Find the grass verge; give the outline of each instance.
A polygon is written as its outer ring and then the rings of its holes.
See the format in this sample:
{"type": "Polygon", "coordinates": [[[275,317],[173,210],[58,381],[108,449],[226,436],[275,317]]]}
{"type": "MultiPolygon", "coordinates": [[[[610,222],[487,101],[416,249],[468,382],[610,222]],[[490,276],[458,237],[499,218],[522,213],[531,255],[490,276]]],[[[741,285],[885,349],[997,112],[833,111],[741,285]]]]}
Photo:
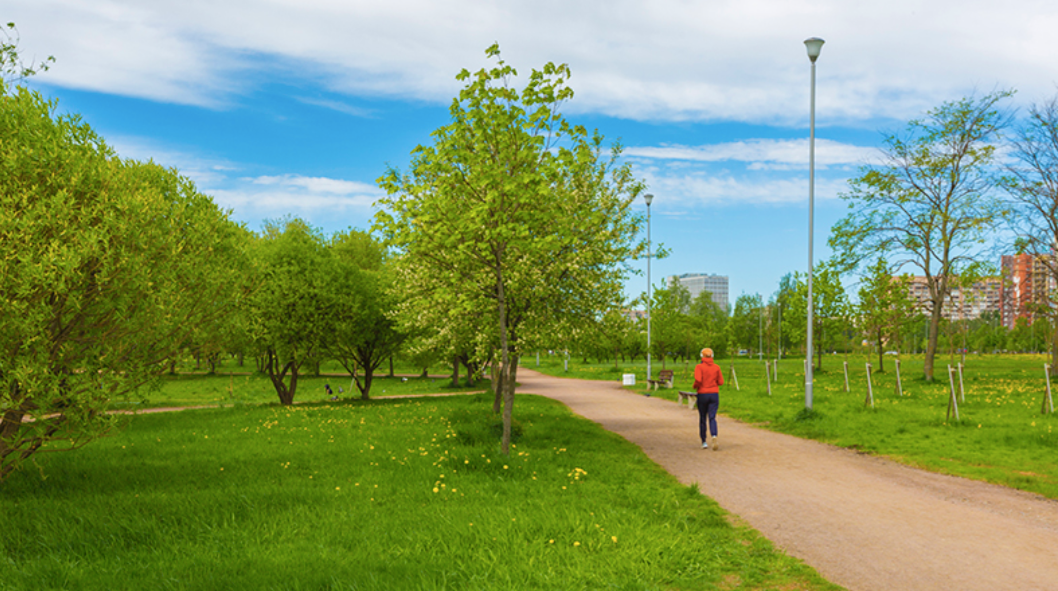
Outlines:
{"type": "Polygon", "coordinates": [[[601,589],[836,589],[803,564],[782,554],[752,530],[733,524],[715,503],[679,483],[624,440],[540,397],[518,396],[519,437],[509,458],[498,453],[489,395],[307,405],[216,408],[136,417],[125,431],[74,452],[41,457],[40,471],[30,468],[15,474],[0,489],[2,589],[601,589]]]}

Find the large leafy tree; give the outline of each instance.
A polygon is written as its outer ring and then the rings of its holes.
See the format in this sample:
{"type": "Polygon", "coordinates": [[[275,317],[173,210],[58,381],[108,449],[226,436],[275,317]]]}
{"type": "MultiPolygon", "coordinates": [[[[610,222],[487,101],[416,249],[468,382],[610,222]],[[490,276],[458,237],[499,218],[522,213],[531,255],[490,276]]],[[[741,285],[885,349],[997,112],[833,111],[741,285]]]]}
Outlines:
{"type": "MultiPolygon", "coordinates": [[[[1016,212],[1011,218],[1018,237],[1016,247],[1019,252],[1031,254],[1046,272],[1051,281],[1058,281],[1058,259],[1055,254],[1058,244],[1058,96],[1032,107],[1026,120],[1017,130],[1011,142],[1013,162],[1008,168],[1010,174],[1004,183],[1016,212]]],[[[1037,304],[1034,313],[1050,318],[1052,326],[1058,327],[1058,316],[1054,292],[1047,292],[1037,304]]],[[[1051,373],[1058,373],[1058,328],[1051,335],[1051,373]]]]}
{"type": "Polygon", "coordinates": [[[0,84],[0,415],[0,480],[39,450],[58,451],[79,447],[113,428],[120,419],[106,410],[113,399],[137,392],[165,371],[165,364],[195,332],[220,320],[238,304],[241,284],[228,281],[226,269],[240,267],[245,253],[245,234],[208,197],[198,192],[189,180],[159,165],[120,159],[92,129],[75,115],[57,115],[56,104],[37,93],[0,84]]]}
{"type": "Polygon", "coordinates": [[[247,315],[257,352],[264,360],[264,367],[282,404],[288,405],[293,403],[302,366],[309,360],[318,355],[325,337],[325,320],[330,311],[326,282],[330,280],[330,260],[325,249],[324,240],[320,232],[299,218],[288,218],[267,222],[254,248],[259,285],[247,302],[247,315]]]}
{"type": "Polygon", "coordinates": [[[994,171],[995,141],[1007,120],[997,107],[1011,92],[995,92],[947,103],[930,111],[924,119],[911,121],[904,133],[884,137],[884,164],[865,166],[859,176],[851,180],[849,191],[842,196],[852,211],[834,226],[829,243],[848,269],[879,255],[887,256],[898,269],[910,264],[925,276],[929,293],[930,321],[924,368],[925,379],[932,382],[939,329],[946,301],[952,288],[952,280],[976,260],[982,243],[1005,212],[993,192],[996,182],[994,171]]]}
{"type": "Polygon", "coordinates": [[[503,450],[508,453],[517,363],[523,353],[545,344],[545,335],[570,331],[580,319],[590,319],[622,302],[623,260],[638,253],[632,243],[640,224],[629,208],[643,186],[633,179],[629,165],[618,165],[619,146],[604,154],[601,135],[567,123],[558,108],[574,94],[567,84],[569,66],[549,64],[532,72],[521,91],[511,86],[516,70],[501,60],[496,44],[485,52],[497,65],[472,74],[465,69],[456,77],[466,84],[450,107],[451,122],[433,132],[433,145],[416,147],[408,175],[390,169],[378,182],[388,191],[376,222],[399,253],[396,289],[407,295],[408,305],[417,310],[448,310],[457,315],[488,311],[493,320],[484,341],[498,343],[496,385],[503,398],[503,450]]]}
{"type": "Polygon", "coordinates": [[[352,375],[363,400],[369,399],[374,373],[382,363],[396,353],[406,336],[389,315],[396,307],[396,300],[390,286],[391,280],[386,267],[386,254],[382,245],[371,234],[353,229],[333,235],[330,241],[332,272],[325,283],[330,299],[328,307],[330,313],[326,322],[329,329],[322,339],[323,349],[340,362],[352,375]],[[364,371],[362,380],[358,370],[364,371]]]}

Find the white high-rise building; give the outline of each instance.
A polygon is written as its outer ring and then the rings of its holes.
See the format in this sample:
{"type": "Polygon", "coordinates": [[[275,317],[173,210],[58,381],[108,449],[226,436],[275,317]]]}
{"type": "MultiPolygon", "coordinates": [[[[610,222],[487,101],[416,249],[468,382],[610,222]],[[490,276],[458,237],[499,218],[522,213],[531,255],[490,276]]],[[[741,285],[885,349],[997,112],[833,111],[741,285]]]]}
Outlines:
{"type": "Polygon", "coordinates": [[[677,276],[672,276],[668,278],[669,285],[680,284],[688,290],[693,301],[702,291],[709,291],[712,297],[712,301],[722,308],[726,313],[729,309],[729,278],[726,276],[699,274],[690,273],[677,276]]]}

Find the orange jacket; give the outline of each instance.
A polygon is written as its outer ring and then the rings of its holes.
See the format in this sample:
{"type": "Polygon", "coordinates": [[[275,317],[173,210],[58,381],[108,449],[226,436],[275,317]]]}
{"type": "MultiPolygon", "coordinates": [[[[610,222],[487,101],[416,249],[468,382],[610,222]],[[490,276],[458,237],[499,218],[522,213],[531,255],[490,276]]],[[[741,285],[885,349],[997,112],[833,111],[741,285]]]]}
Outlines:
{"type": "Polygon", "coordinates": [[[719,393],[719,388],[724,382],[720,368],[712,358],[704,358],[700,364],[696,366],[695,373],[695,378],[693,387],[696,392],[701,394],[710,393],[719,393]]]}

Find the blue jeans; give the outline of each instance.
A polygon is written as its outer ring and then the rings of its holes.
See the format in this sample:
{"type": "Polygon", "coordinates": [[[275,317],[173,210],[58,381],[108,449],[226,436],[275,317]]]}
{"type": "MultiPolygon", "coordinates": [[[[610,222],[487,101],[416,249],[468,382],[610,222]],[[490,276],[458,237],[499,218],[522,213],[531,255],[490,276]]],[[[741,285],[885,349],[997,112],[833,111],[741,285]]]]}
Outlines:
{"type": "Polygon", "coordinates": [[[719,404],[719,393],[699,393],[697,396],[697,406],[699,414],[699,428],[701,441],[705,442],[710,431],[714,437],[718,435],[716,416],[719,404]]]}

